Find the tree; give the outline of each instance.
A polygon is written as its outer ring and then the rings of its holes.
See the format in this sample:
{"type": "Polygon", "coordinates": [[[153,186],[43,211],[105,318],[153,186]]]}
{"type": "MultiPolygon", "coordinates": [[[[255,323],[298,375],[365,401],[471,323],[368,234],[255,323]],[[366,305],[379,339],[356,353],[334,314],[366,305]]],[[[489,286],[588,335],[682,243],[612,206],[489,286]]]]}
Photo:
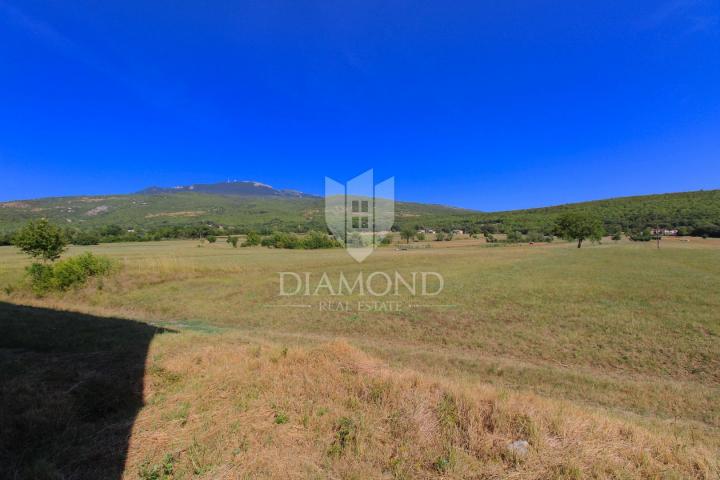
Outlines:
{"type": "Polygon", "coordinates": [[[214,235],[208,235],[206,238],[207,241],[211,244],[215,243],[217,239],[214,235]]]}
{"type": "Polygon", "coordinates": [[[408,244],[412,238],[413,239],[415,235],[415,231],[412,227],[407,227],[402,229],[400,234],[402,239],[405,239],[408,244]]]}
{"type": "Polygon", "coordinates": [[[616,242],[622,240],[622,233],[618,231],[614,234],[613,235],[611,239],[616,242]]]}
{"type": "Polygon", "coordinates": [[[245,242],[241,245],[244,247],[255,246],[260,245],[262,240],[261,236],[257,232],[251,231],[247,233],[247,234],[245,242]]]}
{"type": "Polygon", "coordinates": [[[236,236],[228,236],[226,242],[227,240],[227,243],[231,244],[233,248],[237,248],[238,241],[238,237],[236,236]]]}
{"type": "Polygon", "coordinates": [[[424,241],[426,240],[426,236],[424,232],[423,233],[422,231],[417,233],[417,240],[420,241],[424,241]]]}
{"type": "Polygon", "coordinates": [[[66,249],[67,243],[60,228],[50,224],[46,219],[41,219],[36,221],[31,221],[17,233],[13,240],[14,245],[25,253],[34,258],[42,259],[44,262],[57,260],[66,249]]]}
{"type": "Polygon", "coordinates": [[[577,248],[581,248],[582,242],[588,239],[595,241],[600,240],[604,234],[603,222],[598,218],[588,214],[579,212],[570,212],[560,216],[557,221],[556,226],[557,235],[569,241],[578,240],[577,248]]]}

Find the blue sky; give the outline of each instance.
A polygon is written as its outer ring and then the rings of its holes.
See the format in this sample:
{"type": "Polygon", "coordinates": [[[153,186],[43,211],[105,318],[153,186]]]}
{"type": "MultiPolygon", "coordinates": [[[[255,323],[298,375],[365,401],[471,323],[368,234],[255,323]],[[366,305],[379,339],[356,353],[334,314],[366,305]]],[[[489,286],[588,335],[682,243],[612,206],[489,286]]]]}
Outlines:
{"type": "Polygon", "coordinates": [[[703,0],[611,2],[603,1],[301,1],[94,1],[72,2],[0,0],[0,200],[62,195],[133,192],[147,186],[249,179],[321,195],[325,175],[344,181],[374,166],[377,180],[395,175],[398,198],[486,210],[512,209],[635,194],[720,188],[720,2],[703,0]]]}

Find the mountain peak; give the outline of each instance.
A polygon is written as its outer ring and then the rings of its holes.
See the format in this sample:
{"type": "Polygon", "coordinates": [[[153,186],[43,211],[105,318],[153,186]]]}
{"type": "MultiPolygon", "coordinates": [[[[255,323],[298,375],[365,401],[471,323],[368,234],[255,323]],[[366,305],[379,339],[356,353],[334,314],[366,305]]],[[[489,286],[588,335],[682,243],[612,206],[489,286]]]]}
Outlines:
{"type": "Polygon", "coordinates": [[[220,195],[251,196],[305,197],[313,197],[313,195],[294,190],[282,189],[276,189],[269,185],[264,183],[252,180],[227,180],[226,182],[222,182],[207,184],[199,184],[185,185],[170,187],[159,187],[155,186],[144,189],[138,192],[141,194],[168,194],[184,192],[193,192],[220,195]]]}

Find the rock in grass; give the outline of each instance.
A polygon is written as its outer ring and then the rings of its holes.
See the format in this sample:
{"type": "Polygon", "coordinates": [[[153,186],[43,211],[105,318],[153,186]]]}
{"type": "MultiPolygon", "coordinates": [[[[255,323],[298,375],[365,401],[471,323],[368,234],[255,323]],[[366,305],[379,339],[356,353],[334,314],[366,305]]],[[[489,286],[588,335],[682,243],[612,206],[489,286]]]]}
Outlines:
{"type": "Polygon", "coordinates": [[[516,457],[520,458],[524,457],[528,454],[529,448],[529,443],[525,440],[517,440],[508,444],[507,448],[508,452],[516,457]]]}

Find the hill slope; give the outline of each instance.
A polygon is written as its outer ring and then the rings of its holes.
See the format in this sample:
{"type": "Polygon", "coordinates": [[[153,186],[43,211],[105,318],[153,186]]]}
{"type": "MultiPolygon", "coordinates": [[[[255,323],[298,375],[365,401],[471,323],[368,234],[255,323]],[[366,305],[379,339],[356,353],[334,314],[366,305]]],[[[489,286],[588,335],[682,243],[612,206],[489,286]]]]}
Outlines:
{"type": "MultiPolygon", "coordinates": [[[[187,225],[219,225],[258,230],[292,230],[297,231],[324,230],[324,198],[290,190],[279,190],[257,182],[228,182],[215,184],[199,184],[171,188],[151,187],[135,194],[100,196],[58,197],[0,203],[0,232],[14,231],[31,219],[44,217],[56,224],[83,230],[90,230],[117,224],[124,229],[149,230],[170,226],[187,225]]],[[[396,202],[396,215],[398,219],[415,219],[425,221],[431,218],[445,218],[473,212],[450,207],[403,202],[396,202]]]]}
{"type": "MultiPolygon", "coordinates": [[[[123,229],[152,230],[172,226],[199,225],[220,225],[245,231],[250,229],[264,231],[280,230],[303,231],[324,229],[324,198],[288,190],[278,190],[257,182],[228,182],[216,184],[200,184],[170,188],[151,187],[136,194],[101,196],[61,197],[0,203],[0,232],[13,232],[30,219],[44,217],[57,224],[82,230],[91,230],[115,224],[123,229]]],[[[533,209],[487,213],[436,205],[402,202],[396,202],[396,226],[403,227],[458,228],[506,232],[512,230],[550,232],[558,215],[568,211],[586,211],[601,217],[607,226],[625,231],[658,225],[666,227],[692,227],[701,232],[720,233],[720,190],[712,190],[618,198],[533,209]]]]}

